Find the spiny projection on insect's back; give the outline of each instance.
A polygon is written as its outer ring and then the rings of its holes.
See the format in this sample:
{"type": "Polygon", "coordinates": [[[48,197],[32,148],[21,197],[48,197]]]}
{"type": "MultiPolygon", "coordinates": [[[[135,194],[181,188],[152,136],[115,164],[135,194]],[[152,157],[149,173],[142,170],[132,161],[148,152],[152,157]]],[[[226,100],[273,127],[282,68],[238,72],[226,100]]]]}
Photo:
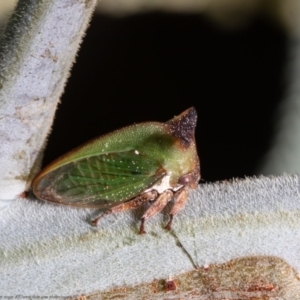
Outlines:
{"type": "Polygon", "coordinates": [[[40,172],[33,181],[33,192],[38,198],[49,201],[74,206],[97,208],[109,208],[104,214],[92,221],[95,226],[103,216],[113,213],[136,208],[151,200],[155,200],[141,218],[140,233],[144,233],[144,222],[162,210],[171,199],[176,200],[170,214],[170,220],[165,228],[170,229],[173,217],[183,208],[187,200],[189,189],[195,189],[200,178],[200,166],[194,137],[197,118],[196,110],[192,107],[165,123],[153,122],[148,122],[132,125],[115,131],[97,138],[73,150],[54,161],[40,172]]]}

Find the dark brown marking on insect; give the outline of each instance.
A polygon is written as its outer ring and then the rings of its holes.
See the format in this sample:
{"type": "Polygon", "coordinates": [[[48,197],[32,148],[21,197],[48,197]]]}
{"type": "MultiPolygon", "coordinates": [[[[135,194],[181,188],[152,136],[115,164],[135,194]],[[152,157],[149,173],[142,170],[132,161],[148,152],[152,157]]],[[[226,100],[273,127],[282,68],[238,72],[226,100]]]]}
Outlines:
{"type": "Polygon", "coordinates": [[[175,137],[179,138],[183,146],[183,147],[188,148],[192,142],[193,144],[195,139],[194,137],[197,120],[197,113],[194,107],[191,107],[191,108],[183,112],[183,113],[169,121],[165,124],[168,124],[170,129],[170,134],[175,137]]]}

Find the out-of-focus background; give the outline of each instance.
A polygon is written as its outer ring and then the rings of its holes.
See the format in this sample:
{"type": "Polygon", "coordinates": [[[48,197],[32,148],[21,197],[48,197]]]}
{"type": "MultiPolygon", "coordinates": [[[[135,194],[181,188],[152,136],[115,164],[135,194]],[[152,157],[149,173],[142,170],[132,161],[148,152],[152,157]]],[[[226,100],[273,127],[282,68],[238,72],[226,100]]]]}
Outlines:
{"type": "MultiPolygon", "coordinates": [[[[199,116],[196,136],[204,182],[262,174],[275,174],[300,171],[300,152],[294,132],[299,127],[297,121],[300,117],[300,101],[297,96],[297,70],[293,70],[298,51],[300,12],[300,0],[197,0],[181,1],[175,0],[163,1],[141,0],[101,0],[78,55],[55,118],[52,132],[49,138],[44,159],[45,164],[91,138],[130,124],[145,121],[166,121],[191,106],[195,106],[199,116]],[[286,149],[292,149],[295,157],[291,158],[286,149]],[[286,150],[280,148],[283,143],[286,150]]],[[[2,0],[0,4],[0,24],[5,24],[15,1],[2,0]]]]}

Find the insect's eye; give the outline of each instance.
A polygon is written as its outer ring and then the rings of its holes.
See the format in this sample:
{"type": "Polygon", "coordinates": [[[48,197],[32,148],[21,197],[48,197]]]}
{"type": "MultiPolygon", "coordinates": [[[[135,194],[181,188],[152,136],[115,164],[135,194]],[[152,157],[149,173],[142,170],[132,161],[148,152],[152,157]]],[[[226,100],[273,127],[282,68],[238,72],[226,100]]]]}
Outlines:
{"type": "Polygon", "coordinates": [[[182,176],[178,179],[178,183],[184,185],[188,185],[190,182],[194,181],[193,175],[189,173],[189,174],[184,175],[182,176]]]}

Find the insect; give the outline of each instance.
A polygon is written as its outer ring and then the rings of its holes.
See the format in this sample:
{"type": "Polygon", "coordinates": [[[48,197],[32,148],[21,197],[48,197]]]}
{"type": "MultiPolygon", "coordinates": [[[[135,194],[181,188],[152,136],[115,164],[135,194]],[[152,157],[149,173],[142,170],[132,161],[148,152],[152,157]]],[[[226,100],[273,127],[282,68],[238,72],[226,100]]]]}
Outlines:
{"type": "Polygon", "coordinates": [[[96,226],[101,218],[109,214],[136,208],[150,201],[153,202],[141,218],[140,233],[145,233],[144,223],[163,209],[171,199],[175,199],[166,228],[170,230],[173,218],[184,206],[187,200],[189,189],[196,189],[200,176],[200,166],[194,136],[197,118],[197,111],[192,107],[165,123],[153,122],[146,122],[125,127],[92,140],[67,153],[54,161],[42,170],[35,178],[32,185],[34,194],[40,199],[57,203],[88,208],[109,208],[100,216],[91,222],[96,226]]]}

